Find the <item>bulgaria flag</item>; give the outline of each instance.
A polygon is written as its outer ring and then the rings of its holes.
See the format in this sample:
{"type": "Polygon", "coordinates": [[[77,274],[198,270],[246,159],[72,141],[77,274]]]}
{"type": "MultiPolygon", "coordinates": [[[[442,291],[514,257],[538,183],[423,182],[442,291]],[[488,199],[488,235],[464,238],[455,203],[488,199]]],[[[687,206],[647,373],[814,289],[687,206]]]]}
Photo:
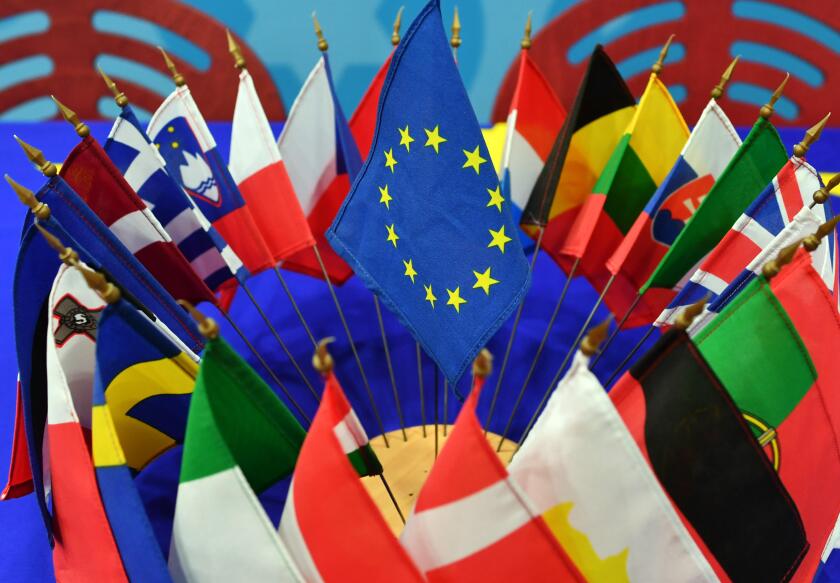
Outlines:
{"type": "Polygon", "coordinates": [[[515,480],[510,478],[504,466],[486,440],[475,413],[475,408],[484,380],[477,376],[473,391],[465,402],[445,446],[436,460],[417,498],[416,504],[406,524],[400,540],[429,582],[482,581],[586,581],[560,545],[543,519],[533,508],[515,480]]]}
{"type": "MultiPolygon", "coordinates": [[[[648,201],[666,177],[678,158],[689,135],[688,129],[667,88],[657,74],[652,73],[635,113],[573,225],[559,253],[578,260],[581,272],[598,291],[603,291],[611,275],[605,264],[632,227],[648,201]]],[[[637,295],[637,288],[627,285],[627,280],[615,278],[605,298],[606,305],[613,314],[623,315],[637,295]]]]}
{"type": "MultiPolygon", "coordinates": [[[[685,225],[700,205],[741,144],[738,134],[715,99],[711,99],[699,118],[675,164],[658,188],[606,264],[610,274],[615,276],[618,286],[640,290],[685,225]]],[[[627,328],[648,324],[656,318],[675,293],[671,290],[650,290],[628,318],[627,328]]]]}
{"type": "Polygon", "coordinates": [[[98,321],[105,303],[87,284],[79,270],[62,265],[56,276],[49,299],[49,315],[46,345],[47,403],[46,455],[49,461],[45,470],[45,481],[52,498],[54,539],[53,558],[56,578],[61,582],[128,581],[101,499],[91,458],[92,394],[98,321]]]}
{"type": "Polygon", "coordinates": [[[349,127],[360,154],[366,157],[372,146],[375,129],[380,95],[391,61],[391,55],[389,55],[367,89],[352,115],[349,121],[349,127]]]}
{"type": "Polygon", "coordinates": [[[291,474],[305,433],[301,426],[262,379],[220,337],[207,341],[202,357],[188,415],[169,557],[169,569],[174,581],[304,581],[256,495],[291,474]]]}
{"type": "MultiPolygon", "coordinates": [[[[748,424],[724,386],[684,331],[672,328],[611,388],[610,397],[662,486],[722,580],[743,581],[785,581],[799,564],[809,546],[797,508],[768,459],[760,449],[748,424]]],[[[741,336],[737,351],[739,355],[756,348],[763,336],[741,336]]],[[[795,338],[788,336],[778,339],[785,350],[777,355],[782,363],[789,349],[796,350],[795,338]]],[[[753,367],[743,368],[738,358],[740,376],[748,378],[754,373],[753,367]]],[[[731,351],[726,358],[735,363],[731,351]]],[[[803,358],[801,351],[792,358],[803,358]]]]}
{"type": "Polygon", "coordinates": [[[330,374],[327,378],[320,406],[301,449],[279,528],[280,537],[306,580],[310,582],[351,580],[380,581],[424,581],[419,571],[392,533],[359,479],[359,475],[372,475],[382,471],[369,445],[367,436],[334,375],[330,374]]]}
{"type": "MultiPolygon", "coordinates": [[[[278,141],[278,147],[297,196],[332,281],[338,284],[345,282],[352,274],[352,270],[332,249],[326,241],[325,233],[331,224],[362,164],[360,155],[340,106],[334,94],[328,59],[325,53],[314,67],[293,104],[278,141]]],[[[283,267],[318,277],[324,277],[313,252],[305,249],[283,262],[283,267]]]]}
{"type": "Polygon", "coordinates": [[[578,351],[567,374],[554,391],[545,408],[508,467],[511,476],[522,489],[588,581],[665,582],[676,581],[717,581],[715,574],[680,520],[604,389],[589,369],[589,358],[578,351]]]}
{"type": "Polygon", "coordinates": [[[632,118],[635,108],[635,100],[623,79],[601,45],[597,45],[590,58],[573,106],[555,140],[523,211],[521,223],[533,235],[535,226],[545,227],[542,246],[568,274],[572,265],[559,252],[581,208],[603,171],[612,152],[632,118]]]}
{"type": "Polygon", "coordinates": [[[566,112],[541,72],[530,58],[527,49],[521,49],[518,78],[507,121],[507,130],[501,166],[499,174],[504,196],[511,201],[514,220],[519,221],[536,182],[551,151],[555,138],[560,130],[566,117],[566,112]]]}
{"type": "MultiPolygon", "coordinates": [[[[822,545],[831,532],[840,508],[840,452],[837,445],[840,440],[840,393],[837,389],[840,367],[836,350],[840,343],[840,320],[836,301],[808,252],[800,249],[792,262],[768,283],[760,275],[695,339],[697,345],[744,415],[754,436],[759,440],[799,510],[810,548],[793,581],[810,581],[819,562],[822,545]]],[[[759,563],[774,555],[764,546],[768,540],[782,540],[784,532],[769,517],[766,506],[762,511],[762,525],[751,534],[767,532],[767,539],[753,543],[762,548],[759,563]]],[[[742,484],[745,493],[753,490],[742,484]]],[[[824,239],[820,247],[829,245],[824,239]]]]}
{"type": "Polygon", "coordinates": [[[314,239],[302,211],[282,158],[276,144],[267,118],[255,89],[253,81],[247,70],[243,68],[239,76],[239,86],[232,124],[229,169],[247,205],[274,260],[280,262],[300,251],[314,245],[314,239]]]}

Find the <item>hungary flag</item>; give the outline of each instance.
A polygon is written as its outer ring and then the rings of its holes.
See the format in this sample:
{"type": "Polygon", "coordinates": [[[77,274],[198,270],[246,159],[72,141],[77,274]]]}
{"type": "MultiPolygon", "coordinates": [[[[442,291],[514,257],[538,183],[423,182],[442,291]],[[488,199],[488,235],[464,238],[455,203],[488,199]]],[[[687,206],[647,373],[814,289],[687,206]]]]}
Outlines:
{"type": "Polygon", "coordinates": [[[218,338],[206,342],[188,416],[169,558],[169,570],[176,581],[212,580],[217,581],[303,580],[256,495],[292,473],[305,433],[300,424],[265,383],[233,350],[224,340],[218,338]]]}
{"type": "Polygon", "coordinates": [[[682,230],[650,277],[639,292],[644,293],[651,288],[674,289],[687,274],[713,249],[748,206],[761,192],[779,171],[788,159],[785,149],[773,125],[765,118],[759,117],[747,137],[687,225],[682,230]]]}
{"type": "Polygon", "coordinates": [[[716,319],[697,336],[696,342],[744,415],[799,509],[811,547],[796,575],[797,580],[810,581],[818,564],[823,543],[829,536],[840,508],[840,449],[840,392],[836,389],[840,371],[836,348],[840,345],[840,319],[836,302],[823,277],[813,265],[813,257],[801,249],[791,264],[787,266],[768,284],[763,277],[758,277],[727,306],[716,319]],[[731,355],[737,352],[737,367],[731,355]]]}
{"type": "Polygon", "coordinates": [[[634,113],[635,100],[621,76],[601,45],[597,45],[592,54],[572,108],[555,140],[523,211],[521,224],[532,235],[536,226],[545,226],[542,247],[568,272],[571,266],[559,252],[580,209],[607,163],[610,154],[617,144],[634,113]]]}
{"type": "MultiPolygon", "coordinates": [[[[734,581],[786,581],[802,560],[808,547],[801,519],[791,497],[768,459],[761,450],[748,424],[724,386],[683,330],[672,329],[618,381],[609,395],[669,497],[691,529],[713,565],[734,581]]],[[[742,355],[753,342],[761,342],[765,337],[750,333],[742,338],[736,354],[742,355]]],[[[748,377],[755,373],[754,368],[746,366],[738,359],[741,376],[748,377]]],[[[794,338],[776,337],[779,347],[793,347],[794,338]]]]}
{"type": "MultiPolygon", "coordinates": [[[[611,275],[606,266],[607,261],[629,231],[646,204],[672,168],[689,136],[689,131],[667,88],[656,74],[651,74],[634,116],[581,210],[560,252],[570,258],[580,259],[579,269],[596,289],[603,291],[611,275]]],[[[637,289],[625,280],[616,278],[605,300],[608,307],[614,314],[624,314],[637,294],[637,289]]]]}

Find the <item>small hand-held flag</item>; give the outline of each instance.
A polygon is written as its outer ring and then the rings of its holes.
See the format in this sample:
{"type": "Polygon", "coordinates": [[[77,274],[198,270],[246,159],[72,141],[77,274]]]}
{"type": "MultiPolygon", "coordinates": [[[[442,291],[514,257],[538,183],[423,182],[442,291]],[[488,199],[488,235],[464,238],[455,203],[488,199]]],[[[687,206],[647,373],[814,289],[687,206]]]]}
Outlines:
{"type": "Polygon", "coordinates": [[[528,267],[510,214],[509,201],[504,199],[485,144],[444,35],[438,3],[433,1],[418,15],[395,52],[383,90],[372,152],[326,236],[338,253],[347,260],[369,288],[382,298],[440,366],[450,381],[455,382],[482,347],[521,300],[528,284],[528,267]]]}

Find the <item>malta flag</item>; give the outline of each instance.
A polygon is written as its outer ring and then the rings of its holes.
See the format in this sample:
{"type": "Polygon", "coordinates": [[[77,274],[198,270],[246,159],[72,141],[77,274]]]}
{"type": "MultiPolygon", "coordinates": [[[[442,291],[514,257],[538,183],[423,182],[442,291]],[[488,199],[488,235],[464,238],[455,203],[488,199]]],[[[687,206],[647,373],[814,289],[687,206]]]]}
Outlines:
{"type": "Polygon", "coordinates": [[[486,440],[474,410],[484,381],[479,377],[471,394],[465,402],[446,444],[434,464],[417,498],[416,504],[408,519],[401,537],[401,541],[429,582],[482,581],[586,581],[515,481],[509,477],[504,466],[486,440]]]}
{"type": "Polygon", "coordinates": [[[358,149],[359,153],[363,155],[369,152],[373,141],[376,124],[376,119],[380,95],[391,61],[391,54],[384,63],[375,76],[349,120],[349,127],[358,149]]]}
{"type": "Polygon", "coordinates": [[[49,315],[46,348],[47,414],[48,484],[52,499],[54,543],[53,556],[56,578],[61,582],[128,581],[99,493],[91,457],[92,393],[98,320],[104,307],[103,301],[87,284],[78,269],[62,266],[58,272],[49,299],[49,315]]]}
{"type": "Polygon", "coordinates": [[[369,450],[367,437],[334,375],[330,374],[327,378],[320,406],[302,446],[288,493],[279,529],[280,536],[306,581],[338,581],[355,579],[373,582],[402,581],[423,581],[423,577],[393,534],[362,484],[350,459],[369,450]]]}
{"type": "Polygon", "coordinates": [[[518,78],[507,121],[507,131],[499,175],[504,195],[511,201],[514,218],[518,223],[535,184],[552,149],[554,141],[566,118],[566,112],[539,69],[529,56],[527,49],[521,49],[518,78]]]}
{"type": "Polygon", "coordinates": [[[289,258],[297,252],[313,246],[315,242],[294,190],[265,113],[255,89],[252,78],[245,68],[239,74],[239,85],[232,123],[229,163],[230,172],[247,204],[265,242],[276,263],[289,258]]]}
{"type": "MultiPolygon", "coordinates": [[[[299,201],[332,281],[338,284],[345,282],[353,273],[350,267],[335,253],[327,242],[325,234],[342,204],[362,164],[360,155],[340,106],[334,94],[327,55],[323,54],[311,72],[293,105],[278,141],[279,150],[299,201]]],[[[283,262],[283,267],[318,277],[324,277],[313,252],[307,249],[283,262]]]]}

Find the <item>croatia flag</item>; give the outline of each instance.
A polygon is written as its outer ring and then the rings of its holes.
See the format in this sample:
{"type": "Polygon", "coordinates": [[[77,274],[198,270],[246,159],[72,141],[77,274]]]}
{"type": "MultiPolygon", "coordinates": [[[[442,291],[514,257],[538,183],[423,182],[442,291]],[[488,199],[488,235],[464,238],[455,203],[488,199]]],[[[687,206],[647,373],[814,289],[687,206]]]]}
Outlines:
{"type": "Polygon", "coordinates": [[[239,76],[239,87],[232,122],[229,170],[249,208],[275,263],[284,260],[298,252],[314,245],[314,240],[295,193],[252,79],[247,70],[243,69],[239,76]]]}
{"type": "Polygon", "coordinates": [[[186,85],[175,89],[160,106],[149,123],[147,133],[164,159],[169,173],[193,199],[201,211],[230,245],[251,273],[255,274],[273,266],[275,262],[219,152],[214,139],[186,85]]]}
{"type": "MultiPolygon", "coordinates": [[[[354,272],[332,249],[326,241],[325,234],[342,204],[361,166],[361,157],[340,106],[334,94],[327,55],[324,54],[311,72],[293,105],[278,141],[278,146],[299,201],[332,281],[338,284],[345,282],[354,272]]],[[[283,267],[318,277],[323,276],[312,250],[303,250],[284,262],[283,267]]]]}

